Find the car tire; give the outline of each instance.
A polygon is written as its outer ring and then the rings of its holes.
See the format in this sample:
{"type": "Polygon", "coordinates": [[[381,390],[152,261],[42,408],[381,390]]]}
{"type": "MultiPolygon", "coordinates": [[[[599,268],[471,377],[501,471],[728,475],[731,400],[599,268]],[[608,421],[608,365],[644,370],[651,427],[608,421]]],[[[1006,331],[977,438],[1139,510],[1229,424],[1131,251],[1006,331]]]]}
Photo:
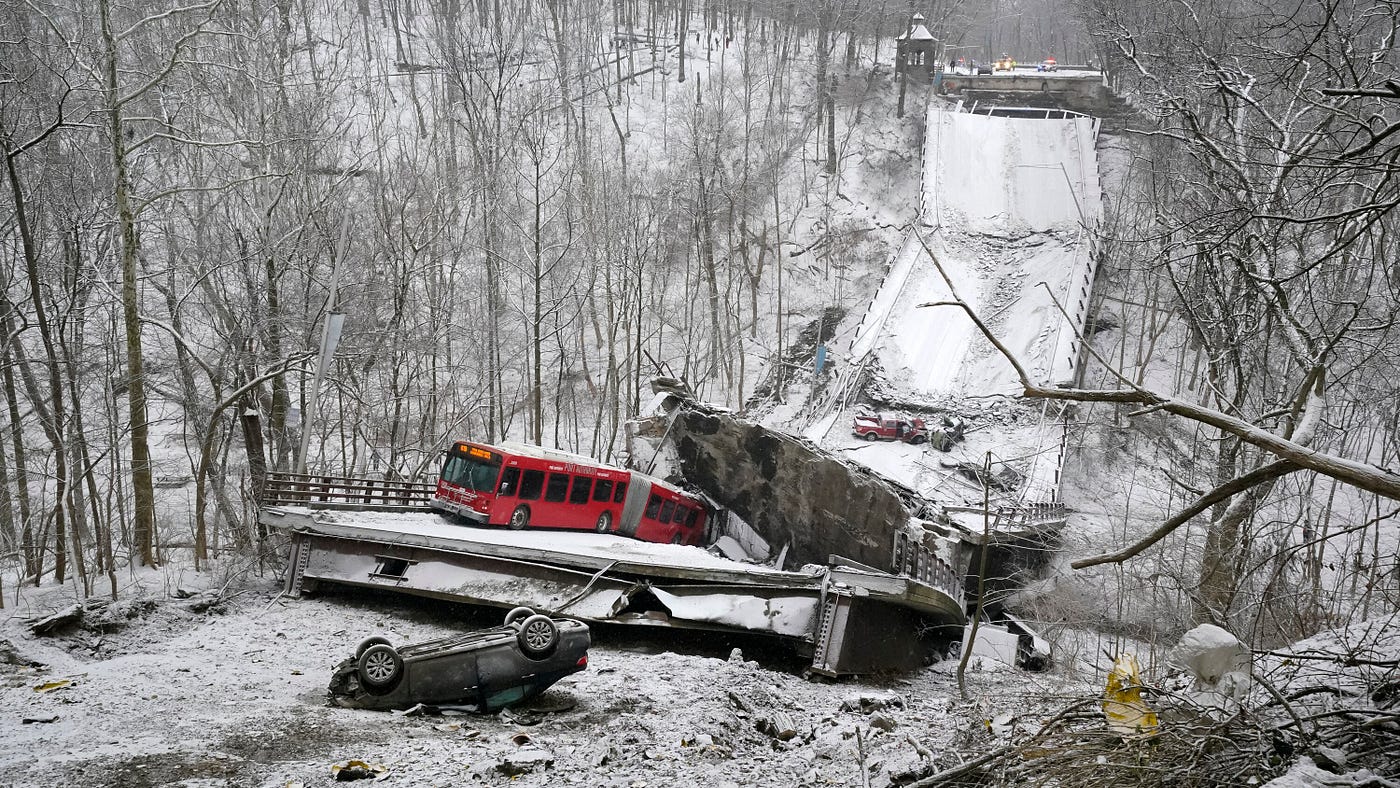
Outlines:
{"type": "Polygon", "coordinates": [[[507,613],[504,619],[504,626],[510,626],[516,622],[529,617],[535,615],[535,611],[531,607],[520,606],[512,609],[507,613]]]}
{"type": "Polygon", "coordinates": [[[543,658],[553,652],[560,639],[558,627],[548,615],[536,614],[525,619],[521,624],[516,637],[521,650],[528,657],[535,659],[543,658]]]}
{"type": "Polygon", "coordinates": [[[381,644],[386,645],[391,645],[391,643],[387,638],[380,636],[372,636],[362,641],[357,647],[355,651],[355,659],[357,660],[363,655],[366,650],[372,646],[381,644]]]}
{"type": "Polygon", "coordinates": [[[357,672],[362,686],[371,692],[382,693],[392,690],[402,680],[403,670],[403,659],[391,645],[379,643],[370,646],[357,658],[357,672]]]}
{"type": "Polygon", "coordinates": [[[530,510],[528,506],[522,505],[517,507],[512,513],[508,523],[508,527],[513,530],[521,530],[528,526],[530,518],[530,510]]]}
{"type": "Polygon", "coordinates": [[[612,526],[612,513],[604,510],[599,516],[595,525],[595,530],[599,533],[606,533],[610,531],[612,526]]]}
{"type": "Polygon", "coordinates": [[[923,443],[927,441],[927,436],[920,435],[912,438],[910,442],[911,444],[918,445],[923,443]]]}
{"type": "Polygon", "coordinates": [[[862,436],[864,440],[871,442],[877,440],[877,434],[873,432],[867,432],[862,436]]]}

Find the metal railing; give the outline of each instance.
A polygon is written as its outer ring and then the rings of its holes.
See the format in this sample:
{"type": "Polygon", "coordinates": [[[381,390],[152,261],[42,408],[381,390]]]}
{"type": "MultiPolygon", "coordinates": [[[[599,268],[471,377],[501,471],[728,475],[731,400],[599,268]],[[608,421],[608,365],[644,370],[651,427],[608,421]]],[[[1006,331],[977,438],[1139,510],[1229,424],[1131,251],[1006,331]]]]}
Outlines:
{"type": "Polygon", "coordinates": [[[1011,105],[1003,105],[992,102],[984,104],[978,99],[965,109],[961,101],[956,110],[969,114],[1003,115],[1029,118],[1060,119],[1066,120],[1093,117],[1084,113],[1057,107],[1027,107],[1011,105]]]}
{"type": "Polygon", "coordinates": [[[999,507],[995,510],[994,530],[1033,527],[1064,523],[1067,517],[1067,509],[1063,503],[1055,501],[1053,502],[1029,502],[1017,506],[999,507]]]}
{"type": "Polygon", "coordinates": [[[926,547],[911,540],[909,534],[901,530],[895,534],[893,550],[892,570],[897,574],[922,582],[945,593],[961,607],[966,605],[963,580],[947,563],[926,547]]]}
{"type": "Polygon", "coordinates": [[[435,484],[428,482],[376,479],[281,472],[269,472],[260,501],[261,506],[305,506],[309,508],[348,509],[418,510],[426,508],[434,493],[435,484]]]}

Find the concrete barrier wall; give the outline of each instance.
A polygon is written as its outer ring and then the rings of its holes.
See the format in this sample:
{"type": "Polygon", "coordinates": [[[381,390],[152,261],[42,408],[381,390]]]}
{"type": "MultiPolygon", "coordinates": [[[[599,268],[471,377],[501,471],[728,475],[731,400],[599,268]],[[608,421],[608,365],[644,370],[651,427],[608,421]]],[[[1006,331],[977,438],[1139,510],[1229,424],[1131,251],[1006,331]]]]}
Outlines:
{"type": "Polygon", "coordinates": [[[1028,72],[1012,75],[948,76],[940,83],[943,94],[966,97],[970,100],[989,97],[1002,98],[1001,104],[1028,103],[1038,106],[1051,105],[1070,109],[1087,114],[1097,115],[1111,109],[1112,92],[1104,83],[1101,74],[1066,75],[1055,73],[1028,72]]]}

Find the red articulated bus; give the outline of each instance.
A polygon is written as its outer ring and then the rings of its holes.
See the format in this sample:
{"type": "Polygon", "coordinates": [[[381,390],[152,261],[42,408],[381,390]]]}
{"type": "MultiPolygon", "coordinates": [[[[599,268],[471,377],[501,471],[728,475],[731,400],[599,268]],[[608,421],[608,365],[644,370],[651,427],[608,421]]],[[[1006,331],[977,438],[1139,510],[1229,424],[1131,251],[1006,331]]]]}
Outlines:
{"type": "Polygon", "coordinates": [[[704,540],[707,509],[703,503],[661,480],[640,473],[607,466],[580,455],[523,444],[486,445],[459,440],[447,452],[431,505],[435,509],[483,524],[504,525],[516,530],[531,527],[595,530],[600,533],[615,533],[653,542],[698,545],[704,540]]]}

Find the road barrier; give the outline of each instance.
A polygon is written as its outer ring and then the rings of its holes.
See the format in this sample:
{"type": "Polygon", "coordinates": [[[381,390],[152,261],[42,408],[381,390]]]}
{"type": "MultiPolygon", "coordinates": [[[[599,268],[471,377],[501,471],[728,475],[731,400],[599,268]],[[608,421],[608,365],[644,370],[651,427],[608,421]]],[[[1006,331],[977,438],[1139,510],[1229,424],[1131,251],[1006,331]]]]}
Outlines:
{"type": "Polygon", "coordinates": [[[308,506],[313,503],[317,509],[369,509],[395,511],[426,509],[435,491],[435,483],[279,472],[269,472],[260,502],[262,507],[277,506],[308,506]]]}

